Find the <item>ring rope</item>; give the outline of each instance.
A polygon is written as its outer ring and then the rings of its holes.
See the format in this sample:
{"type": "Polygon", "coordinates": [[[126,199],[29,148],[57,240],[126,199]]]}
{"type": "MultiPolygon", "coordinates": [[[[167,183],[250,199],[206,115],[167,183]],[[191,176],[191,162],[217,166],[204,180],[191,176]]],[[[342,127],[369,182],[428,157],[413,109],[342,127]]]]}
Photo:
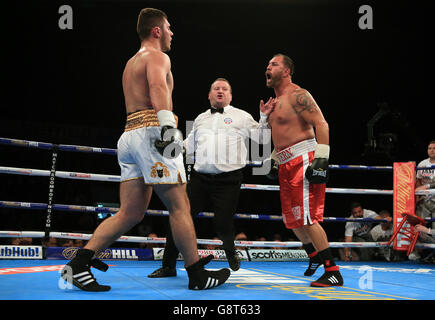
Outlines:
{"type": "MultiPolygon", "coordinates": [[[[75,205],[53,204],[52,207],[53,210],[74,212],[110,213],[114,214],[119,211],[119,208],[100,207],[75,205]]],[[[29,209],[34,210],[43,210],[47,209],[47,204],[41,203],[18,202],[8,201],[0,201],[0,207],[29,209]]],[[[267,220],[270,221],[281,221],[283,216],[277,215],[259,214],[237,213],[233,216],[237,219],[267,220]]],[[[327,222],[388,222],[384,219],[360,218],[330,217],[324,217],[322,221],[327,222]]],[[[169,216],[169,211],[148,209],[144,213],[145,215],[154,216],[169,216]]],[[[201,212],[197,214],[199,218],[214,218],[214,212],[201,212]]],[[[427,217],[424,221],[430,222],[435,220],[435,218],[427,217]]]]}
{"type": "MultiPolygon", "coordinates": [[[[51,143],[31,141],[27,140],[4,138],[0,137],[0,144],[42,149],[51,150],[57,147],[59,151],[77,152],[96,153],[100,153],[113,155],[117,155],[117,149],[106,148],[85,146],[75,145],[68,145],[62,144],[56,145],[51,143]]],[[[353,165],[329,165],[329,169],[357,170],[391,171],[393,170],[393,166],[375,166],[353,165]]],[[[261,166],[263,161],[252,161],[247,164],[253,166],[261,166]]],[[[428,167],[416,167],[416,170],[421,170],[435,168],[435,165],[428,167]]]]}
{"type": "MultiPolygon", "coordinates": [[[[111,175],[87,173],[60,171],[56,171],[54,176],[61,178],[70,179],[98,181],[111,182],[120,182],[120,176],[116,175],[111,175]]],[[[326,188],[326,193],[345,194],[360,194],[393,195],[393,190],[365,189],[339,188],[326,188]]],[[[0,173],[33,176],[50,176],[50,171],[46,170],[22,168],[0,166],[0,173]]],[[[240,189],[250,190],[273,191],[279,191],[280,187],[276,185],[243,184],[242,184],[240,189]]],[[[435,194],[435,189],[431,189],[427,190],[415,191],[415,195],[422,195],[435,194]]]]}
{"type": "MultiPolygon", "coordinates": [[[[267,247],[294,248],[301,247],[303,243],[296,241],[281,242],[275,241],[241,241],[235,240],[234,245],[242,247],[267,247]]],[[[330,248],[343,248],[347,247],[354,248],[372,248],[389,247],[386,242],[330,242],[330,248]]],[[[166,243],[166,238],[141,237],[135,236],[121,236],[116,242],[154,243],[159,243],[163,244],[166,243]]],[[[0,237],[22,237],[43,238],[45,234],[44,232],[32,231],[0,231],[0,237]]],[[[65,232],[50,232],[49,236],[55,238],[90,240],[92,234],[71,233],[65,232]]],[[[221,245],[224,243],[220,240],[204,239],[197,239],[197,244],[208,245],[221,245]]],[[[435,244],[419,243],[415,247],[420,248],[435,249],[435,244]]]]}
{"type": "MultiPolygon", "coordinates": [[[[49,143],[24,140],[17,139],[3,138],[0,137],[0,144],[6,145],[10,145],[24,147],[35,148],[39,149],[52,150],[55,148],[55,144],[49,143]]],[[[117,149],[95,147],[72,145],[59,144],[57,146],[58,150],[63,151],[75,152],[98,153],[108,154],[113,155],[117,155],[117,149]]]]}
{"type": "MultiPolygon", "coordinates": [[[[62,171],[30,169],[6,167],[0,167],[0,173],[42,176],[53,176],[72,179],[83,179],[87,180],[119,182],[120,176],[110,175],[69,172],[62,171]]],[[[68,145],[60,145],[48,143],[6,138],[0,138],[0,144],[19,146],[57,151],[83,152],[94,153],[101,153],[114,155],[118,154],[116,149],[90,147],[86,146],[68,145]]],[[[46,238],[47,236],[74,239],[80,239],[87,240],[93,235],[88,234],[53,232],[48,232],[48,227],[45,232],[31,231],[0,231],[0,237],[33,237],[46,238]]],[[[98,212],[96,207],[46,204],[0,201],[0,206],[18,207],[32,209],[45,209],[49,208],[54,210],[73,211],[87,211],[98,212]]],[[[234,241],[235,245],[240,246],[281,247],[299,247],[303,244],[299,242],[245,241],[234,241]]],[[[392,190],[353,189],[335,188],[327,188],[326,192],[334,193],[377,194],[393,194],[392,190]]],[[[375,242],[365,243],[349,242],[345,243],[337,242],[331,242],[330,246],[334,248],[353,247],[383,247],[387,246],[387,242],[375,242]]],[[[394,168],[387,166],[329,165],[330,169],[358,170],[375,170],[390,171],[394,168]]],[[[116,241],[137,242],[166,243],[166,238],[156,238],[129,236],[122,236],[116,241]]],[[[279,190],[279,186],[271,185],[262,185],[244,184],[240,189],[247,189],[273,191],[279,190]]],[[[198,244],[209,244],[222,245],[222,241],[218,240],[197,239],[198,244]]],[[[237,214],[238,218],[259,219],[266,217],[266,216],[260,218],[261,215],[237,214]]],[[[415,247],[424,248],[435,248],[435,244],[418,243],[415,247]]],[[[147,210],[146,214],[156,213],[162,215],[170,214],[161,210],[147,210]]],[[[430,194],[435,193],[435,190],[418,191],[414,194],[430,194]]],[[[331,221],[349,221],[349,218],[338,218],[330,217],[331,221]]],[[[251,166],[262,166],[261,161],[247,163],[251,166]]],[[[269,219],[281,220],[281,216],[274,216],[266,215],[269,219]]],[[[435,166],[428,167],[417,167],[416,170],[422,170],[430,168],[435,168],[435,166]]],[[[204,217],[211,217],[214,213],[202,213],[204,217]]],[[[115,208],[97,208],[101,210],[118,210],[115,208]]],[[[367,219],[361,218],[356,221],[362,221],[367,219]]],[[[372,219],[381,222],[382,220],[372,219]]]]}

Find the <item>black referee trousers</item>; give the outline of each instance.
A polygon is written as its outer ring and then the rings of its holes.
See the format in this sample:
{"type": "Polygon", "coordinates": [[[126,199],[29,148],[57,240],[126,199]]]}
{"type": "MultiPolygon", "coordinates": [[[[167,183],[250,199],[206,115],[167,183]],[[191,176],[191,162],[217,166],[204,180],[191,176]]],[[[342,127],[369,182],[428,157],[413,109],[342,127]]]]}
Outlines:
{"type": "MultiPolygon", "coordinates": [[[[234,215],[238,205],[241,184],[243,179],[243,174],[242,169],[214,175],[198,173],[193,169],[187,186],[187,190],[191,207],[191,214],[194,222],[198,219],[209,219],[207,218],[196,218],[199,212],[214,212],[213,224],[215,233],[223,242],[223,250],[233,250],[235,233],[234,222],[234,215]]],[[[179,252],[175,245],[170,227],[169,226],[166,238],[166,245],[162,265],[164,267],[174,268],[176,265],[176,259],[179,252]]],[[[196,230],[196,234],[207,233],[214,233],[210,230],[196,230]]],[[[197,229],[200,224],[195,223],[197,229]]]]}

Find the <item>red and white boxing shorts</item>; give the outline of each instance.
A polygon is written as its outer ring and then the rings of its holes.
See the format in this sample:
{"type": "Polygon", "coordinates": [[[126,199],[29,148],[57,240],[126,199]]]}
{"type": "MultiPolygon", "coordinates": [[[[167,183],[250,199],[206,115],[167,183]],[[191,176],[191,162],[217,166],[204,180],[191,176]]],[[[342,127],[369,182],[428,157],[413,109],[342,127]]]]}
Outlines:
{"type": "Polygon", "coordinates": [[[305,175],[305,171],[314,158],[314,153],[317,143],[315,139],[309,139],[288,147],[278,152],[277,157],[280,163],[279,170],[280,197],[282,210],[283,221],[287,229],[293,229],[323,221],[326,184],[310,184],[305,175]]]}

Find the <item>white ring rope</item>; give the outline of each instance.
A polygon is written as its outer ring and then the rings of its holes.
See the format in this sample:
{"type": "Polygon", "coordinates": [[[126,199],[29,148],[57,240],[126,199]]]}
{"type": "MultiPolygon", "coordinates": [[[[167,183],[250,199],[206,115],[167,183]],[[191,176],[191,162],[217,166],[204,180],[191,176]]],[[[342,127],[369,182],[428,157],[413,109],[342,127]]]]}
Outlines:
{"type": "MultiPolygon", "coordinates": [[[[116,175],[111,175],[87,173],[60,171],[56,171],[55,175],[60,178],[69,179],[112,182],[120,182],[120,176],[116,175]]],[[[347,194],[364,194],[387,195],[392,195],[394,190],[364,189],[338,188],[326,188],[326,193],[347,194]]],[[[49,176],[51,171],[45,170],[10,167],[0,166],[0,173],[33,176],[49,176]]],[[[274,191],[279,191],[280,187],[276,185],[243,184],[242,183],[241,189],[251,190],[274,191]]],[[[435,189],[431,189],[429,190],[415,191],[415,195],[422,195],[435,194],[435,189]]]]}
{"type": "MultiPolygon", "coordinates": [[[[114,175],[87,173],[70,172],[62,171],[56,171],[55,175],[60,178],[69,179],[89,180],[94,181],[99,181],[120,182],[120,176],[114,175]]],[[[32,169],[22,168],[8,167],[0,166],[0,173],[9,174],[21,175],[36,176],[42,176],[47,177],[51,174],[49,170],[32,169]]]]}
{"type": "MultiPolygon", "coordinates": [[[[297,248],[302,246],[302,243],[297,241],[282,242],[274,241],[238,241],[234,241],[236,246],[245,247],[262,247],[285,248],[297,248]]],[[[354,248],[373,248],[388,247],[387,242],[330,242],[330,248],[343,248],[347,247],[354,248]]],[[[158,243],[162,244],[166,243],[166,238],[141,237],[135,236],[121,236],[116,242],[152,243],[158,243]]],[[[0,237],[22,237],[43,238],[45,234],[44,232],[32,231],[0,231],[0,237]]],[[[48,236],[55,238],[72,239],[89,240],[92,235],[90,234],[72,233],[62,232],[50,232],[48,236]]],[[[220,240],[204,239],[197,239],[197,244],[208,245],[221,245],[224,243],[220,240]]],[[[419,243],[415,247],[420,248],[435,249],[435,244],[419,243]]]]}

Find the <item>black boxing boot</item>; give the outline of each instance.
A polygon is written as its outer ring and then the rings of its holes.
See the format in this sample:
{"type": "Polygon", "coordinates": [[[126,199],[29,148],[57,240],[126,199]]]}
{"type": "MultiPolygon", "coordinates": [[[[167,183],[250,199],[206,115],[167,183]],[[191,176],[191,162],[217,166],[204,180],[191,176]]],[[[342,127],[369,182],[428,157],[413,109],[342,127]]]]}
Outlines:
{"type": "Polygon", "coordinates": [[[310,286],[315,287],[320,287],[339,286],[343,286],[344,282],[338,266],[333,266],[335,267],[325,268],[325,273],[317,280],[311,283],[310,286]]]}
{"type": "Polygon", "coordinates": [[[315,287],[343,286],[344,282],[342,276],[339,270],[339,266],[336,265],[333,259],[330,247],[319,252],[318,253],[319,256],[324,265],[325,272],[318,280],[311,282],[310,286],[315,287]]]}
{"type": "Polygon", "coordinates": [[[226,268],[221,269],[217,271],[209,271],[204,269],[204,266],[212,260],[213,256],[214,255],[210,255],[205,258],[201,258],[197,263],[185,268],[188,274],[189,280],[188,288],[192,290],[201,290],[210,289],[219,286],[225,282],[229,278],[230,274],[230,270],[226,268]]]}
{"type": "Polygon", "coordinates": [[[109,286],[101,285],[97,282],[90,269],[93,264],[96,264],[98,269],[102,270],[103,269],[107,270],[106,265],[98,259],[93,259],[94,251],[86,249],[79,249],[75,257],[66,265],[62,271],[61,276],[64,280],[82,290],[96,292],[108,291],[112,288],[109,286]]]}
{"type": "Polygon", "coordinates": [[[315,273],[318,268],[318,267],[322,265],[322,262],[317,251],[315,249],[311,242],[307,244],[303,244],[303,247],[307,254],[309,258],[309,265],[305,272],[304,271],[304,276],[311,276],[315,273]]]}

